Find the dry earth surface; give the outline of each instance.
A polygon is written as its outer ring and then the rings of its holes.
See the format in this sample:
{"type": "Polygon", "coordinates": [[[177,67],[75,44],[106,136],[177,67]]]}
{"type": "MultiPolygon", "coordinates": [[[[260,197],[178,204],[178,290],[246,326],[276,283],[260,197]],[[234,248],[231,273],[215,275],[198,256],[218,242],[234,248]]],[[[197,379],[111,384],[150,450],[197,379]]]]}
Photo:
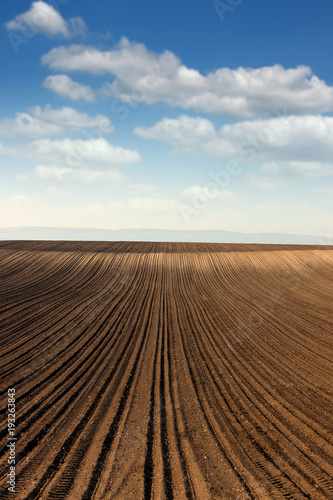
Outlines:
{"type": "Polygon", "coordinates": [[[114,499],[121,500],[136,499],[215,499],[236,500],[259,499],[333,499],[332,375],[333,351],[333,247],[321,247],[171,243],[22,242],[0,242],[1,406],[1,430],[0,499],[114,499]],[[16,392],[16,494],[8,492],[7,387],[14,387],[16,392]]]}

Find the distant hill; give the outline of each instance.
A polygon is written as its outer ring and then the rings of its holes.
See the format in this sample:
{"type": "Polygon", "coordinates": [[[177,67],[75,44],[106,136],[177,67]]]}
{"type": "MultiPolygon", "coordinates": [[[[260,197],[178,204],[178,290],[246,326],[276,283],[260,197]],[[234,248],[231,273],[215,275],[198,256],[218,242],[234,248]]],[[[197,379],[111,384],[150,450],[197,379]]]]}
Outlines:
{"type": "Polygon", "coordinates": [[[133,241],[196,242],[229,243],[297,244],[320,245],[333,245],[333,238],[310,235],[303,235],[272,233],[258,233],[250,234],[227,231],[209,230],[193,231],[146,229],[130,229],[112,230],[83,228],[31,227],[22,227],[20,228],[8,228],[0,229],[0,240],[62,240],[85,241],[133,241]]]}

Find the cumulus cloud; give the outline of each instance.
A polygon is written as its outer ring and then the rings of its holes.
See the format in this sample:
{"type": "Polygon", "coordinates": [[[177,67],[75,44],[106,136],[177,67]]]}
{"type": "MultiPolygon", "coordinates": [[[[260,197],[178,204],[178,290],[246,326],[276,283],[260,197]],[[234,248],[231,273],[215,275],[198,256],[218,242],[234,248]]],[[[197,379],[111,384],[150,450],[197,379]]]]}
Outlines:
{"type": "Polygon", "coordinates": [[[95,97],[94,91],[88,86],[79,83],[72,80],[69,76],[62,74],[48,76],[43,83],[43,86],[51,90],[61,96],[67,98],[69,98],[75,101],[82,100],[90,102],[94,101],[95,97]]]}
{"type": "Polygon", "coordinates": [[[332,140],[333,128],[333,117],[319,116],[286,116],[265,120],[246,121],[223,126],[217,131],[211,121],[181,116],[177,119],[163,119],[151,127],[147,128],[139,127],[134,130],[136,134],[142,137],[170,143],[174,150],[182,152],[198,147],[209,156],[219,160],[237,160],[243,162],[252,163],[256,161],[270,161],[274,159],[282,161],[330,162],[333,155],[333,144],[332,140]]]}
{"type": "Polygon", "coordinates": [[[40,137],[52,135],[58,135],[62,133],[62,129],[58,125],[40,120],[29,114],[22,112],[17,112],[15,118],[6,118],[0,121],[0,133],[2,136],[31,138],[34,137],[40,137]]]}
{"type": "MultiPolygon", "coordinates": [[[[22,181],[28,181],[31,177],[35,177],[46,180],[65,180],[69,177],[77,179],[88,184],[90,182],[97,183],[101,183],[105,180],[120,180],[123,175],[109,172],[116,171],[128,165],[138,163],[141,158],[139,153],[135,150],[130,150],[117,146],[113,146],[103,138],[99,139],[81,140],[82,139],[71,140],[67,138],[57,140],[41,139],[17,146],[14,152],[10,150],[10,154],[37,163],[37,167],[32,174],[20,174],[17,178],[22,181]]],[[[0,147],[0,154],[6,155],[7,151],[2,151],[0,147]]]]}
{"type": "Polygon", "coordinates": [[[29,35],[28,38],[38,33],[48,37],[52,37],[60,35],[66,39],[84,35],[86,31],[86,26],[82,18],[76,17],[66,20],[61,15],[56,9],[47,3],[42,1],[32,2],[30,9],[22,14],[16,15],[14,19],[5,23],[5,27],[10,31],[21,32],[29,35]]]}
{"type": "Polygon", "coordinates": [[[67,138],[58,140],[42,139],[32,142],[20,149],[28,158],[48,164],[64,165],[70,168],[75,168],[83,166],[90,166],[94,168],[102,167],[106,168],[111,167],[120,167],[140,161],[140,156],[138,152],[134,150],[128,150],[118,146],[112,146],[105,138],[86,140],[79,139],[71,140],[67,138]]]}
{"type": "Polygon", "coordinates": [[[333,130],[333,117],[318,116],[294,116],[265,120],[247,121],[222,127],[215,137],[205,145],[206,152],[213,156],[222,157],[228,150],[227,146],[235,151],[246,161],[252,162],[259,158],[268,159],[273,158],[281,160],[310,161],[331,161],[333,147],[331,139],[333,130]]]}
{"type": "Polygon", "coordinates": [[[67,47],[63,46],[54,48],[42,57],[42,64],[47,65],[54,70],[73,71],[80,71],[95,74],[106,74],[123,75],[126,73],[129,75],[149,75],[153,76],[159,72],[170,76],[171,77],[180,64],[180,60],[171,51],[166,51],[161,55],[155,54],[154,52],[147,50],[144,44],[130,42],[127,38],[123,37],[113,50],[106,51],[102,51],[93,46],[88,46],[80,44],[73,44],[67,47]]]}
{"type": "Polygon", "coordinates": [[[139,162],[141,157],[138,152],[109,144],[105,139],[73,140],[67,138],[58,140],[42,139],[31,142],[16,149],[16,156],[38,163],[31,173],[16,175],[17,179],[22,182],[28,182],[34,179],[51,184],[72,184],[101,185],[118,183],[123,181],[127,178],[121,170],[124,166],[139,162]]]}
{"type": "Polygon", "coordinates": [[[209,120],[197,117],[198,118],[192,118],[184,115],[176,119],[172,119],[164,118],[151,128],[135,127],[134,132],[141,137],[149,139],[152,139],[163,142],[170,143],[176,151],[192,152],[195,149],[215,136],[215,129],[213,123],[209,120]]]}
{"type": "Polygon", "coordinates": [[[73,169],[66,167],[62,167],[50,165],[38,165],[34,170],[34,175],[39,178],[43,180],[52,180],[63,181],[64,178],[72,173],[73,169]]]}
{"type": "Polygon", "coordinates": [[[104,134],[113,133],[114,128],[109,118],[104,115],[98,114],[93,117],[89,116],[87,113],[79,112],[70,107],[63,107],[59,109],[53,109],[49,104],[43,108],[37,106],[31,109],[31,111],[36,118],[54,123],[60,126],[75,130],[94,128],[100,129],[104,134]]]}
{"type": "Polygon", "coordinates": [[[62,135],[72,132],[79,131],[84,131],[85,135],[93,134],[90,129],[96,129],[95,135],[100,135],[112,133],[114,131],[114,127],[109,119],[103,115],[90,116],[86,113],[79,112],[70,107],[65,107],[58,109],[54,109],[48,105],[43,108],[37,106],[30,109],[30,113],[22,112],[17,112],[15,118],[5,118],[0,121],[0,135],[12,137],[32,138],[62,135]]]}
{"type": "Polygon", "coordinates": [[[96,74],[110,74],[116,76],[112,83],[107,82],[104,87],[104,92],[125,102],[141,101],[148,104],[165,103],[173,107],[180,107],[206,113],[249,119],[258,116],[272,115],[277,104],[289,114],[303,114],[320,113],[333,110],[333,89],[314,75],[309,67],[301,66],[287,70],[280,65],[258,68],[219,68],[205,75],[194,69],[187,68],[176,55],[168,51],[158,54],[147,49],[144,44],[129,41],[126,37],[122,39],[114,48],[108,51],[102,51],[93,46],[75,45],[54,48],[42,57],[42,63],[57,71],[80,71],[96,74]]]}

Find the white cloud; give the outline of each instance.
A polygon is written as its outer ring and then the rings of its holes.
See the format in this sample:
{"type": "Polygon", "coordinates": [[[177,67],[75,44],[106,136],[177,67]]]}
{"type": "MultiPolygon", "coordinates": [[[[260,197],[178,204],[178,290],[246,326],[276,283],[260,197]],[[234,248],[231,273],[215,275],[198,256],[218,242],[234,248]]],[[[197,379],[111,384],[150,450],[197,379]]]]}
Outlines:
{"type": "Polygon", "coordinates": [[[41,120],[34,117],[27,113],[21,112],[17,112],[15,118],[6,118],[0,121],[0,133],[2,136],[17,137],[23,137],[27,138],[31,137],[40,137],[52,135],[60,135],[63,131],[59,125],[41,120]]]}
{"type": "Polygon", "coordinates": [[[263,190],[274,191],[286,189],[290,186],[290,180],[280,177],[269,178],[259,174],[251,175],[249,180],[251,185],[259,188],[263,190]]]}
{"type": "Polygon", "coordinates": [[[333,163],[325,163],[309,161],[290,161],[288,162],[272,162],[263,164],[260,168],[260,172],[265,175],[272,177],[275,177],[283,174],[288,175],[295,177],[301,176],[312,177],[317,177],[328,176],[333,175],[333,163]]]}
{"type": "Polygon", "coordinates": [[[52,180],[63,181],[65,177],[72,173],[73,169],[67,167],[63,167],[46,165],[38,165],[34,170],[34,176],[43,180],[52,180]]]}
{"type": "MultiPolygon", "coordinates": [[[[26,160],[30,160],[42,165],[47,175],[59,176],[68,174],[68,169],[80,169],[81,171],[87,169],[93,171],[118,169],[128,165],[136,163],[141,160],[140,154],[135,150],[130,150],[117,146],[113,146],[103,138],[98,139],[84,140],[79,139],[71,140],[67,138],[57,140],[41,139],[25,144],[20,145],[15,148],[15,157],[22,157],[26,160]],[[55,171],[55,167],[61,169],[55,171]],[[49,170],[45,170],[46,165],[49,170]]],[[[21,180],[25,178],[21,176],[21,180]]]]}
{"type": "Polygon", "coordinates": [[[136,151],[128,150],[118,146],[114,146],[104,139],[83,140],[79,139],[72,140],[66,139],[57,140],[43,139],[31,142],[28,146],[22,148],[22,152],[29,158],[34,160],[46,162],[48,164],[59,163],[71,168],[75,168],[86,165],[98,168],[98,166],[106,168],[111,167],[120,167],[140,161],[140,154],[136,151]]]}
{"type": "Polygon", "coordinates": [[[59,35],[63,36],[66,39],[84,35],[86,31],[86,26],[82,18],[76,17],[69,19],[67,22],[56,9],[47,3],[41,1],[32,2],[30,9],[24,13],[14,16],[16,18],[5,23],[5,27],[10,31],[21,32],[29,38],[38,33],[51,37],[59,35]]]}
{"type": "Polygon", "coordinates": [[[215,136],[215,132],[214,125],[209,120],[197,117],[198,118],[192,118],[184,115],[176,119],[172,119],[164,118],[151,128],[135,127],[134,132],[141,137],[169,143],[173,146],[176,151],[192,152],[199,146],[206,142],[210,139],[215,136]]]}
{"type": "Polygon", "coordinates": [[[89,138],[89,134],[93,135],[92,129],[97,129],[93,132],[100,137],[104,134],[108,134],[113,132],[114,128],[111,122],[106,116],[98,115],[91,117],[88,114],[79,112],[70,107],[65,107],[58,109],[53,109],[50,105],[43,108],[37,106],[30,109],[30,113],[18,112],[14,118],[6,118],[0,121],[0,135],[12,137],[32,138],[59,135],[63,135],[75,131],[85,131],[86,136],[89,138]]]}
{"type": "Polygon", "coordinates": [[[124,174],[118,170],[114,169],[103,170],[93,170],[86,168],[80,168],[76,169],[67,167],[60,167],[56,165],[39,165],[33,170],[32,174],[24,175],[18,175],[17,178],[23,182],[27,182],[34,178],[50,183],[77,183],[89,185],[99,185],[119,183],[123,182],[127,178],[124,174]]]}
{"type": "Polygon", "coordinates": [[[205,145],[205,151],[209,154],[218,158],[223,158],[232,151],[245,161],[253,162],[258,158],[303,161],[317,160],[326,161],[332,157],[333,145],[331,140],[333,129],[333,118],[320,116],[289,116],[291,117],[276,118],[265,120],[247,121],[222,127],[215,137],[205,145]]]}
{"type": "Polygon", "coordinates": [[[197,70],[185,67],[176,55],[168,51],[158,54],[147,49],[144,45],[123,38],[114,48],[108,51],[102,51],[93,46],[75,45],[54,48],[42,57],[42,63],[57,71],[80,71],[96,74],[112,74],[117,78],[111,83],[107,83],[104,87],[105,92],[126,102],[141,101],[149,104],[166,103],[173,107],[181,107],[201,112],[245,118],[272,115],[285,109],[288,114],[304,114],[319,113],[333,110],[333,88],[313,75],[310,68],[305,66],[290,69],[286,69],[279,65],[254,69],[239,67],[238,69],[220,68],[205,75],[200,74],[197,70]],[[278,105],[280,111],[274,109],[278,105]]]}
{"type": "Polygon", "coordinates": [[[72,80],[69,76],[62,74],[58,74],[56,75],[48,76],[43,83],[43,86],[49,89],[63,97],[71,99],[75,101],[80,100],[84,100],[90,102],[94,101],[95,97],[94,91],[88,86],[79,83],[72,80]]]}
{"type": "Polygon", "coordinates": [[[333,163],[330,164],[311,161],[307,162],[294,161],[292,162],[286,163],[286,167],[291,169],[295,173],[306,176],[311,177],[316,177],[329,176],[333,175],[333,163]]]}
{"type": "Polygon", "coordinates": [[[0,144],[0,156],[16,156],[17,153],[16,149],[10,147],[4,146],[1,142],[0,144]]]}
{"type": "Polygon", "coordinates": [[[282,166],[276,162],[264,163],[257,172],[249,176],[249,181],[250,185],[257,187],[260,189],[265,190],[274,191],[278,190],[285,189],[290,186],[291,180],[284,175],[287,172],[283,171],[282,166]]]}
{"type": "Polygon", "coordinates": [[[43,109],[39,106],[32,108],[31,111],[36,118],[56,124],[69,130],[77,130],[98,128],[103,134],[108,134],[114,132],[114,127],[111,122],[106,116],[98,114],[94,117],[89,116],[87,113],[79,112],[70,107],[63,107],[59,109],[54,109],[48,105],[43,109]]]}
{"type": "Polygon", "coordinates": [[[274,159],[282,161],[325,162],[329,163],[333,156],[333,117],[315,116],[292,116],[262,120],[240,122],[235,124],[222,126],[220,130],[216,130],[210,121],[194,118],[181,116],[176,120],[163,119],[149,128],[138,127],[133,131],[142,137],[170,143],[176,151],[183,152],[192,148],[200,148],[204,153],[218,160],[235,160],[252,163],[259,160],[270,161],[274,159]]]}
{"type": "Polygon", "coordinates": [[[262,164],[258,172],[250,176],[250,184],[265,190],[279,190],[284,189],[290,186],[292,181],[300,177],[324,177],[333,175],[333,164],[307,161],[292,161],[288,162],[273,162],[262,164]]]}
{"type": "Polygon", "coordinates": [[[90,185],[94,184],[98,184],[102,185],[108,183],[108,184],[112,183],[119,183],[125,181],[127,177],[123,173],[118,170],[110,170],[112,169],[102,171],[100,170],[78,169],[73,171],[73,178],[78,181],[84,184],[90,185]]]}
{"type": "Polygon", "coordinates": [[[42,64],[47,65],[54,70],[73,71],[81,71],[96,74],[107,74],[122,75],[127,73],[130,77],[136,75],[148,75],[151,71],[158,72],[172,76],[179,65],[181,61],[172,53],[166,50],[162,55],[158,55],[151,51],[146,50],[145,44],[133,43],[124,37],[115,47],[115,49],[108,51],[101,51],[95,47],[78,44],[73,44],[67,47],[64,46],[55,48],[50,51],[42,57],[42,64]]]}

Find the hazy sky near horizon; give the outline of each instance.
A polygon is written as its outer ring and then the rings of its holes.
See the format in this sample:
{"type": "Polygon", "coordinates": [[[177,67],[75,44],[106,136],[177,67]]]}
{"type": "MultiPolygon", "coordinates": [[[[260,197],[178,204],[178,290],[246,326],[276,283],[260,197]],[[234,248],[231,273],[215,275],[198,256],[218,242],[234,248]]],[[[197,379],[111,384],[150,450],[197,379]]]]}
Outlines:
{"type": "Polygon", "coordinates": [[[63,0],[35,1],[1,2],[2,40],[0,51],[2,63],[0,133],[0,163],[2,179],[0,190],[0,227],[38,226],[119,228],[144,228],[193,230],[210,229],[249,232],[276,232],[332,236],[333,192],[333,69],[331,62],[333,46],[333,5],[331,0],[282,0],[278,2],[263,0],[233,0],[219,1],[189,0],[164,2],[63,0]]]}

